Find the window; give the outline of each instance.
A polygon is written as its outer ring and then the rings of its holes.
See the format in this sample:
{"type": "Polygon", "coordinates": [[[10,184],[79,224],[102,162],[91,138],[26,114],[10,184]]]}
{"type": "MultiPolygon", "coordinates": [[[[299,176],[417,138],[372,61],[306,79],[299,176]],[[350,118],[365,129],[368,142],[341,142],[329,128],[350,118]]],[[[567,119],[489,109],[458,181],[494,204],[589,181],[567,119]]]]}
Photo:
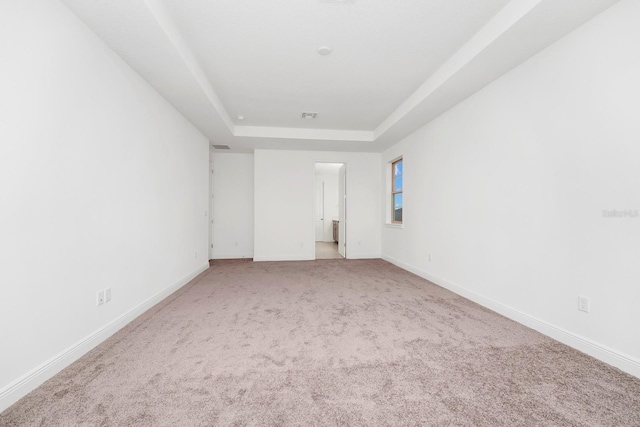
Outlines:
{"type": "Polygon", "coordinates": [[[391,172],[392,175],[391,180],[392,184],[391,193],[391,204],[392,210],[391,215],[392,223],[398,224],[402,224],[403,218],[403,159],[401,158],[392,163],[391,172]]]}

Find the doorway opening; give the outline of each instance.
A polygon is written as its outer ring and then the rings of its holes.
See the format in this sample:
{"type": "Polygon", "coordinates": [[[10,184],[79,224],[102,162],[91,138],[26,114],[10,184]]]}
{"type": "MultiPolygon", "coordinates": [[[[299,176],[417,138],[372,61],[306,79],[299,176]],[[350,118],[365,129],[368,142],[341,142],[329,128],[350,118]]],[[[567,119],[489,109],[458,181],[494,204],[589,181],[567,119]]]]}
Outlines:
{"type": "Polygon", "coordinates": [[[315,238],[315,259],[337,259],[346,258],[346,163],[327,163],[317,162],[314,166],[314,216],[315,238]]]}

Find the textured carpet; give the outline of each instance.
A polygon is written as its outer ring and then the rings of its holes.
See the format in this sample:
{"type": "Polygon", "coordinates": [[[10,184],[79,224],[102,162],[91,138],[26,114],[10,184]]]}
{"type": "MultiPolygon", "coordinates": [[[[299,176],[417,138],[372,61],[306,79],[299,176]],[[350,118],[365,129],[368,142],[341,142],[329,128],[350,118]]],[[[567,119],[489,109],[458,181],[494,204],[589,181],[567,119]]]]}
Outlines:
{"type": "Polygon", "coordinates": [[[65,426],[82,425],[191,426],[206,425],[343,425],[560,426],[640,426],[640,381],[381,260],[331,260],[300,262],[260,263],[236,260],[215,262],[214,267],[152,309],[0,415],[1,426],[28,425],[65,426]]]}

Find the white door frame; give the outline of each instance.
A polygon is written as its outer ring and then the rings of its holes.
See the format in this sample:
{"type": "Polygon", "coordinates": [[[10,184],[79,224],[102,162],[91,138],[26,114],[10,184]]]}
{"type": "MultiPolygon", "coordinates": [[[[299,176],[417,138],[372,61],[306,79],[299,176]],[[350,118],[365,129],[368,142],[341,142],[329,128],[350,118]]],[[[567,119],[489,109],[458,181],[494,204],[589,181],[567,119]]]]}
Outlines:
{"type": "Polygon", "coordinates": [[[338,191],[339,195],[339,214],[338,253],[346,259],[347,257],[347,241],[346,237],[347,225],[346,217],[347,207],[347,166],[343,163],[339,170],[339,187],[338,191]]]}
{"type": "MultiPolygon", "coordinates": [[[[313,185],[312,190],[315,195],[316,177],[316,165],[326,163],[341,164],[346,170],[348,165],[346,161],[342,160],[314,160],[311,166],[313,181],[312,179],[313,185]]],[[[343,245],[344,251],[341,253],[346,260],[347,256],[347,247],[346,243],[347,239],[347,221],[346,198],[345,201],[345,208],[344,221],[342,221],[342,226],[344,233],[344,240],[343,245]]],[[[315,247],[315,225],[316,217],[315,196],[312,209],[313,226],[313,230],[312,234],[314,237],[314,241],[311,242],[314,248],[314,259],[316,259],[315,247]]],[[[347,185],[348,179],[345,173],[345,188],[347,185]]],[[[337,245],[340,246],[340,243],[337,245]]]]}
{"type": "Polygon", "coordinates": [[[315,241],[324,241],[325,215],[325,184],[324,180],[316,178],[315,182],[314,193],[315,219],[315,241]],[[320,236],[317,235],[320,230],[320,236]],[[320,229],[317,227],[320,226],[320,229]]]}
{"type": "Polygon", "coordinates": [[[213,194],[214,176],[213,161],[210,151],[209,158],[209,197],[208,224],[209,228],[208,251],[208,258],[209,260],[213,259],[213,255],[214,235],[213,212],[214,205],[213,194]]]}

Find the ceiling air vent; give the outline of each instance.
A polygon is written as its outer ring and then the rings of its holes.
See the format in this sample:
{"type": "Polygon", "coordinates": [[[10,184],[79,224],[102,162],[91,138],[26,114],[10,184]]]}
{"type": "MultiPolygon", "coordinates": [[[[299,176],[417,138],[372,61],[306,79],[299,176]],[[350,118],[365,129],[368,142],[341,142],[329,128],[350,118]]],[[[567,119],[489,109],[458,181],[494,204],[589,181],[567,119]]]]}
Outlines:
{"type": "Polygon", "coordinates": [[[218,145],[212,144],[212,146],[214,149],[227,150],[231,148],[227,145],[218,145]]]}
{"type": "Polygon", "coordinates": [[[301,116],[301,118],[306,119],[314,119],[317,117],[318,113],[316,112],[303,112],[301,116]]]}

